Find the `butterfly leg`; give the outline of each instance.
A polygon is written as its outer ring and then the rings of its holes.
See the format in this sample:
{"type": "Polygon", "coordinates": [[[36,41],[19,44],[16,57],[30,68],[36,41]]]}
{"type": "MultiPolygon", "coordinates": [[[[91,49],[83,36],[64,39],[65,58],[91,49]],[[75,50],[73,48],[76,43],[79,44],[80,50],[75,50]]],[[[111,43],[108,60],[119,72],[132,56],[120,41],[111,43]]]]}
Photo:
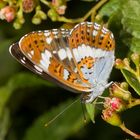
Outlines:
{"type": "MultiPolygon", "coordinates": [[[[84,100],[84,103],[91,103],[98,97],[96,93],[95,95],[94,91],[93,93],[91,93],[87,95],[86,100],[84,100]]],[[[101,95],[103,93],[98,94],[101,95]]]]}
{"type": "Polygon", "coordinates": [[[102,95],[103,91],[110,86],[113,82],[114,81],[109,82],[108,84],[100,86],[102,85],[99,85],[99,87],[97,86],[92,93],[91,93],[87,95],[86,96],[86,100],[83,101],[86,103],[92,103],[98,96],[102,95]]]}
{"type": "Polygon", "coordinates": [[[105,85],[105,89],[111,86],[114,82],[113,81],[109,82],[109,83],[105,85]]]}
{"type": "MultiPolygon", "coordinates": [[[[109,87],[113,84],[115,83],[112,81],[110,82],[104,86],[105,88],[105,89],[109,87]]],[[[102,99],[105,99],[107,97],[99,96],[101,95],[97,96],[102,99]]]]}

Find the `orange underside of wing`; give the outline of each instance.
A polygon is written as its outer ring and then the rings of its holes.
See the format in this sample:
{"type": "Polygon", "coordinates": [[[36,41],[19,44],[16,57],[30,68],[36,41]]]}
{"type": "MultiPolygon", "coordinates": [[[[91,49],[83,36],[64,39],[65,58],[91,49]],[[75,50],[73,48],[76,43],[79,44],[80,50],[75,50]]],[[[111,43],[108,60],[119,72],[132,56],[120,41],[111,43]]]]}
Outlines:
{"type": "MultiPolygon", "coordinates": [[[[30,60],[36,65],[39,65],[41,58],[41,53],[45,51],[45,49],[46,49],[51,52],[53,50],[53,46],[52,46],[46,42],[46,37],[43,32],[33,32],[35,33],[31,33],[24,37],[20,42],[20,48],[22,51],[27,57],[30,60]],[[29,53],[31,57],[28,56],[28,52],[29,53]],[[31,54],[31,52],[32,51],[35,53],[31,54]]],[[[73,72],[68,68],[62,65],[62,63],[60,62],[53,56],[50,61],[50,63],[48,69],[49,70],[43,70],[46,72],[51,76],[56,79],[63,83],[64,84],[73,88],[77,90],[82,92],[83,91],[90,91],[90,87],[88,86],[83,86],[83,84],[76,81],[78,80],[76,75],[77,74],[73,72]],[[64,79],[64,69],[67,69],[69,72],[69,76],[67,80],[64,79]]],[[[53,38],[53,34],[51,32],[50,37],[53,38]]],[[[84,84],[84,81],[83,82],[84,84]]]]}

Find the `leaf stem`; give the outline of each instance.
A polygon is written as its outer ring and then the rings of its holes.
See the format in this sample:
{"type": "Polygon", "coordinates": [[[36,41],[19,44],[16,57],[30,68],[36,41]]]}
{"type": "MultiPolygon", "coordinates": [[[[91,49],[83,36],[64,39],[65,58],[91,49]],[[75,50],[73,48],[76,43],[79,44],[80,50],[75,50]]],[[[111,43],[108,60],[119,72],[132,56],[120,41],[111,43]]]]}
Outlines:
{"type": "Polygon", "coordinates": [[[136,71],[137,75],[136,75],[139,82],[140,82],[140,66],[138,64],[136,67],[136,71]]]}
{"type": "Polygon", "coordinates": [[[47,0],[40,0],[42,3],[51,8],[53,8],[52,4],[50,4],[52,3],[47,1],[47,0]]]}
{"type": "Polygon", "coordinates": [[[120,125],[120,128],[127,133],[137,139],[140,139],[140,134],[137,134],[133,132],[127,128],[126,127],[124,124],[124,123],[120,125]]]}
{"type": "MultiPolygon", "coordinates": [[[[83,17],[75,19],[70,19],[63,16],[59,16],[57,21],[71,23],[77,23],[85,21],[91,14],[92,16],[92,22],[94,20],[93,16],[94,18],[97,13],[97,10],[103,6],[107,1],[110,1],[108,0],[100,0],[100,2],[99,2],[88,11],[83,17]]],[[[40,0],[40,1],[49,7],[54,9],[51,3],[45,0],[40,0]]]]}
{"type": "Polygon", "coordinates": [[[132,106],[140,105],[140,99],[136,99],[134,98],[130,100],[130,102],[127,107],[130,108],[134,107],[132,106]]]}
{"type": "Polygon", "coordinates": [[[101,1],[91,8],[82,18],[72,19],[68,19],[64,17],[60,17],[59,21],[61,21],[73,23],[83,22],[84,21],[92,14],[92,17],[95,17],[96,14],[98,9],[102,7],[104,3],[105,4],[108,0],[101,0],[101,1]]]}

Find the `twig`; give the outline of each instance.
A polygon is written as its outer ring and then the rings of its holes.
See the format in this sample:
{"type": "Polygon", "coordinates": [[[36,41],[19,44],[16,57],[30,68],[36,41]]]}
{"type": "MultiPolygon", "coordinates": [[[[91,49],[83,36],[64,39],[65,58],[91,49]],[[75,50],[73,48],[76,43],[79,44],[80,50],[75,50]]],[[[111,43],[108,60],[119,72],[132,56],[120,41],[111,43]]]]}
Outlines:
{"type": "Polygon", "coordinates": [[[127,133],[137,139],[140,139],[140,135],[133,132],[127,128],[126,127],[124,124],[124,123],[120,125],[120,128],[127,133]]]}
{"type": "Polygon", "coordinates": [[[127,107],[130,108],[131,108],[137,105],[140,105],[140,99],[136,99],[134,98],[130,100],[130,102],[127,107]]]}
{"type": "MultiPolygon", "coordinates": [[[[59,16],[58,14],[58,20],[56,21],[71,23],[77,23],[85,21],[91,14],[92,16],[92,21],[94,16],[95,18],[95,16],[97,12],[98,9],[99,11],[99,7],[100,8],[108,1],[110,0],[100,0],[100,2],[98,3],[86,13],[83,17],[75,19],[69,19],[63,16],[59,16]]],[[[51,8],[53,8],[53,7],[50,2],[49,2],[45,0],[39,0],[46,5],[51,8]]]]}

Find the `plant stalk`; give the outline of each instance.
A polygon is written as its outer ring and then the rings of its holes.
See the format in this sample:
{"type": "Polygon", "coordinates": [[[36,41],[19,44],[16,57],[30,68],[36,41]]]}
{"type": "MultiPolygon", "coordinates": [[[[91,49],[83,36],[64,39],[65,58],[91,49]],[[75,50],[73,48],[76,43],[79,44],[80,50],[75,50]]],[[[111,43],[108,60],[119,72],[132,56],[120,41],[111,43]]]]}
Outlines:
{"type": "Polygon", "coordinates": [[[133,132],[127,128],[126,127],[124,124],[124,123],[120,125],[120,128],[128,134],[132,136],[137,139],[140,139],[140,134],[137,134],[133,132]]]}

